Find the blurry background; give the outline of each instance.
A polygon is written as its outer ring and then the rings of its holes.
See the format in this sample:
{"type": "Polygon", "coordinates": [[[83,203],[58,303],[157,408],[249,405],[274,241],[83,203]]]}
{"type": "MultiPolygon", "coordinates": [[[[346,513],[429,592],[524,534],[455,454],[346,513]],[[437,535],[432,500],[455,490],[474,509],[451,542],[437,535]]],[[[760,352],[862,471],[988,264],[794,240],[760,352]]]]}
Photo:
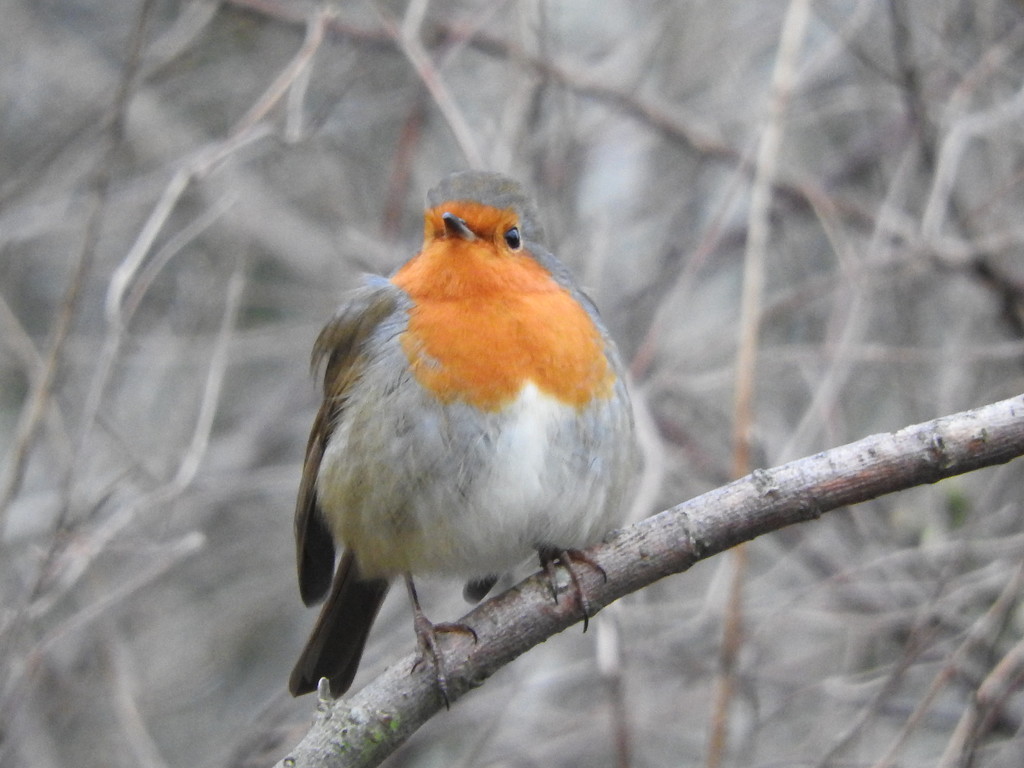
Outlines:
{"type": "MultiPolygon", "coordinates": [[[[0,764],[38,766],[268,766],[304,733],[316,700],[287,697],[285,679],[315,616],[297,598],[291,518],[304,445],[318,399],[307,361],[316,333],[360,272],[391,272],[419,246],[423,193],[445,173],[474,164],[514,174],[539,196],[551,245],[596,299],[632,367],[646,450],[642,513],[657,511],[730,479],[739,307],[758,147],[770,118],[781,137],[771,192],[753,418],[754,466],[765,466],[1021,392],[1024,387],[1024,4],[1016,0],[817,0],[791,41],[788,98],[774,101],[772,83],[788,6],[784,1],[368,0],[331,4],[278,0],[2,0],[0,65],[0,764]]],[[[1021,465],[1013,464],[878,500],[752,544],[726,765],[935,766],[947,749],[966,749],[972,766],[1024,765],[1021,580],[1024,546],[1021,465]],[[969,710],[983,680],[1006,689],[969,710]],[[976,721],[954,737],[965,712],[976,721]]],[[[388,763],[393,766],[694,766],[704,762],[731,559],[720,556],[602,612],[585,636],[575,629],[534,650],[434,720],[388,763]]],[[[414,646],[405,594],[395,589],[372,636],[357,686],[414,646]]],[[[437,582],[423,596],[428,616],[445,621],[464,612],[459,586],[437,582]]]]}

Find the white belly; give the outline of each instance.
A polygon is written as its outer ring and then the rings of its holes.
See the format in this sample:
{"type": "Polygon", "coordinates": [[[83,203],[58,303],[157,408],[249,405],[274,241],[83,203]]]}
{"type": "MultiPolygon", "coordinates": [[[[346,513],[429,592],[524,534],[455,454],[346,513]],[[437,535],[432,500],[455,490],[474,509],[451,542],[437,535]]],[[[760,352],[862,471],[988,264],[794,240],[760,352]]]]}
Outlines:
{"type": "Polygon", "coordinates": [[[539,545],[578,549],[594,542],[614,524],[621,493],[609,486],[616,483],[590,455],[604,436],[599,428],[608,423],[598,414],[584,415],[527,384],[514,402],[498,414],[480,415],[463,406],[408,408],[409,402],[394,403],[391,412],[418,414],[414,422],[387,419],[387,404],[379,404],[373,413],[349,413],[332,436],[320,467],[318,490],[321,506],[336,537],[354,550],[366,576],[430,572],[469,577],[500,573],[528,558],[539,545]]]}

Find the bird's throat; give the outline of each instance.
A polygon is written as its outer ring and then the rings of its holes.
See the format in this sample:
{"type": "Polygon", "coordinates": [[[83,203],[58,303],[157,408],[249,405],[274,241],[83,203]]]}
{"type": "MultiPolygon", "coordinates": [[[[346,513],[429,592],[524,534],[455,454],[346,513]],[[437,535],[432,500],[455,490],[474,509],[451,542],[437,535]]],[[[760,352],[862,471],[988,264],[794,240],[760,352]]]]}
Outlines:
{"type": "Polygon", "coordinates": [[[498,411],[510,404],[529,382],[542,392],[570,406],[582,408],[596,398],[609,398],[616,378],[606,360],[602,336],[584,308],[531,257],[502,258],[465,249],[460,260],[453,260],[449,252],[433,254],[428,248],[391,279],[413,299],[407,329],[400,340],[417,381],[444,402],[464,401],[486,411],[498,411]]]}

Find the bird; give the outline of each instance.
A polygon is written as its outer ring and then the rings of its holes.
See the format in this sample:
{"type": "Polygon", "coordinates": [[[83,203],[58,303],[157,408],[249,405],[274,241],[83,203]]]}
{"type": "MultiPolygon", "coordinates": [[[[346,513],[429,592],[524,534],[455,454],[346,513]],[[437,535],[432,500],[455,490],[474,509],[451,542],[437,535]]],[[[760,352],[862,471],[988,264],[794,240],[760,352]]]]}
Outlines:
{"type": "Polygon", "coordinates": [[[537,554],[552,580],[556,563],[568,568],[586,621],[590,609],[573,568],[588,559],[581,552],[623,522],[638,457],[633,412],[622,359],[595,306],[563,264],[546,249],[536,206],[518,181],[499,173],[473,170],[453,173],[428,192],[422,248],[390,277],[364,275],[317,337],[312,354],[313,371],[323,367],[323,399],[309,434],[296,505],[295,528],[300,596],[308,606],[327,598],[288,682],[295,697],[318,689],[320,678],[327,678],[331,695],[337,699],[350,688],[373,623],[392,581],[404,577],[412,606],[416,636],[424,655],[432,658],[442,699],[449,701],[444,662],[436,641],[438,631],[474,632],[463,624],[431,624],[420,607],[413,577],[434,575],[464,579],[466,600],[482,600],[498,579],[537,554]]]}

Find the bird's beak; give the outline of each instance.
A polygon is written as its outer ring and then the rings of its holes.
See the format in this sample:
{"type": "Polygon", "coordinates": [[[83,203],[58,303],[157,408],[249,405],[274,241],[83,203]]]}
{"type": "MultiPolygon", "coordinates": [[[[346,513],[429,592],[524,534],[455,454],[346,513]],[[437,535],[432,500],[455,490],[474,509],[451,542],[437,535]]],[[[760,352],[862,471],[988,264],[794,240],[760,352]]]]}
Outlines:
{"type": "Polygon", "coordinates": [[[469,242],[475,241],[476,236],[463,219],[450,212],[444,212],[442,218],[447,234],[457,236],[469,242]]]}

